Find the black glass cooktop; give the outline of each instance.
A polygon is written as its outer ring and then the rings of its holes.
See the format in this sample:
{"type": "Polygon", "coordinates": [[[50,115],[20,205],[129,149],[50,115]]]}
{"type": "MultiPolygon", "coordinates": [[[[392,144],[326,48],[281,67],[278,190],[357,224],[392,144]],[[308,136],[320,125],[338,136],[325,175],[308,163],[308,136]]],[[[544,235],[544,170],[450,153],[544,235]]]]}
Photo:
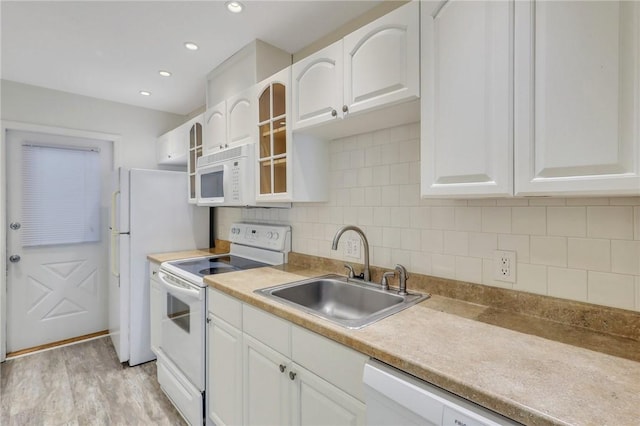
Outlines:
{"type": "Polygon", "coordinates": [[[171,262],[172,265],[192,274],[203,277],[204,276],[228,272],[251,269],[270,265],[237,256],[231,255],[226,256],[203,258],[171,262]]]}

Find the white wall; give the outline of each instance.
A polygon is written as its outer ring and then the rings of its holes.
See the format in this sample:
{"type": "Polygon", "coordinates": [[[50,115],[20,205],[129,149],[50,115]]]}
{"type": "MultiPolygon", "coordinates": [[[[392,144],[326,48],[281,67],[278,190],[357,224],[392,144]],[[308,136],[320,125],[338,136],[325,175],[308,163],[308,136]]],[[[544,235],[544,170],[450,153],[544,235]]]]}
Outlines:
{"type": "Polygon", "coordinates": [[[140,168],[157,168],[155,149],[156,137],[184,123],[185,117],[179,115],[131,106],[113,102],[2,80],[1,85],[1,120],[16,121],[49,126],[121,135],[121,144],[120,161],[122,166],[140,168]]]}
{"type": "Polygon", "coordinates": [[[336,253],[330,250],[332,238],[340,225],[353,224],[364,228],[371,246],[371,264],[391,268],[397,263],[405,265],[410,272],[449,278],[640,311],[640,197],[620,198],[549,198],[462,200],[419,199],[419,127],[418,123],[331,141],[330,201],[326,203],[296,204],[291,210],[217,208],[217,237],[227,239],[230,222],[235,220],[284,222],[293,225],[293,250],[301,253],[350,260],[342,255],[342,246],[336,253]],[[517,282],[513,284],[493,280],[493,253],[496,249],[517,251],[517,282]]]}

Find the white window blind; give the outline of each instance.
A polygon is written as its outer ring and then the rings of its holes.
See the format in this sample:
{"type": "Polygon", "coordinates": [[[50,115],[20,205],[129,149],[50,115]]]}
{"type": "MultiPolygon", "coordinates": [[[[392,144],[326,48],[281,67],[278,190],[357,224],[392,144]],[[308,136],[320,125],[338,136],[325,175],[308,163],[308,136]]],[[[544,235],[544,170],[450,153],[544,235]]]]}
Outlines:
{"type": "Polygon", "coordinates": [[[32,246],[94,242],[100,240],[100,208],[101,192],[99,151],[94,150],[75,148],[28,145],[22,145],[22,184],[23,188],[22,215],[22,232],[23,246],[32,246]]]}

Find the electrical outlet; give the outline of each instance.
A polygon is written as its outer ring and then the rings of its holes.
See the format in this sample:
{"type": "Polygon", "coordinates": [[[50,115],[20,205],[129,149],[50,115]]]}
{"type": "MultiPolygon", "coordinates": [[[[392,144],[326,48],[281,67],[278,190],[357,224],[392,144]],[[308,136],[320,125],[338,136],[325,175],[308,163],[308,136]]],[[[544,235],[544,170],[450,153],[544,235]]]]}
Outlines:
{"type": "Polygon", "coordinates": [[[360,237],[356,235],[346,235],[346,238],[344,248],[344,255],[351,258],[360,259],[361,251],[361,244],[360,237]]]}
{"type": "Polygon", "coordinates": [[[494,251],[494,280],[515,283],[516,281],[516,252],[510,251],[494,251]]]}

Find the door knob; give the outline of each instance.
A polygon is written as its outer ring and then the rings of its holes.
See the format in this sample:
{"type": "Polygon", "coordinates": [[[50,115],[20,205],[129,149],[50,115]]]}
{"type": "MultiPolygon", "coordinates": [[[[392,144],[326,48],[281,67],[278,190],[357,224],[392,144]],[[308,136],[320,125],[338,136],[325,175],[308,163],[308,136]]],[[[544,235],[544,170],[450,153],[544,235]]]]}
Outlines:
{"type": "Polygon", "coordinates": [[[15,263],[19,262],[21,258],[19,255],[11,255],[9,258],[10,262],[15,263]]]}
{"type": "Polygon", "coordinates": [[[21,224],[17,222],[13,222],[9,225],[11,230],[16,230],[20,229],[21,225],[21,224]]]}

